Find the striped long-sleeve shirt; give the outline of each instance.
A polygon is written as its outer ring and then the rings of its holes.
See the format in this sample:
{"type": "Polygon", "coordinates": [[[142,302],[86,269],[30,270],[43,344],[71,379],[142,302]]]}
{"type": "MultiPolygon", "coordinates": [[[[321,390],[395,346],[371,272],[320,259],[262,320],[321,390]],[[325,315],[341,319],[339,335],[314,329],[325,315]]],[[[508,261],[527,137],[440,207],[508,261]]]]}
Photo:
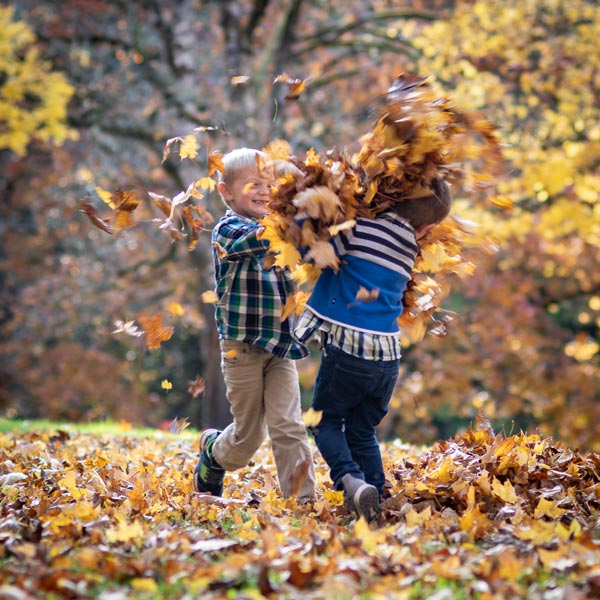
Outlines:
{"type": "Polygon", "coordinates": [[[374,219],[359,218],[355,227],[347,234],[341,233],[332,240],[335,249],[341,260],[340,270],[324,269],[319,278],[307,304],[307,313],[301,318],[295,334],[304,341],[316,330],[326,332],[330,343],[355,356],[369,360],[389,360],[399,358],[400,354],[399,327],[397,321],[403,310],[402,299],[407,284],[410,278],[418,250],[414,229],[405,221],[392,213],[385,213],[374,219]],[[368,300],[360,300],[360,289],[368,292],[368,300]]]}
{"type": "Polygon", "coordinates": [[[259,346],[280,358],[298,359],[308,355],[307,347],[291,336],[291,320],[280,321],[281,307],[285,304],[287,295],[294,291],[294,283],[288,272],[277,268],[263,269],[263,260],[268,249],[268,241],[256,239],[261,227],[256,220],[244,217],[229,209],[223,218],[219,220],[212,233],[214,270],[218,300],[215,310],[215,315],[220,338],[239,341],[259,346]]]}

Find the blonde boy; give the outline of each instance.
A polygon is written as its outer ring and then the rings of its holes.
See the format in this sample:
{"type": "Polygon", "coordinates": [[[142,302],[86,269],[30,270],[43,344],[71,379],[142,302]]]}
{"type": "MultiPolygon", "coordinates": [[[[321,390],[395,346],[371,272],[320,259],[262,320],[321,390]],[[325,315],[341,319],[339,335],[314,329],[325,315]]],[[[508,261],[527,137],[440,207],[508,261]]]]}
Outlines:
{"type": "Polygon", "coordinates": [[[222,431],[207,429],[201,436],[199,461],[194,472],[194,486],[197,491],[222,495],[225,471],[232,471],[246,466],[269,432],[282,495],[287,498],[297,493],[300,501],[313,499],[315,483],[313,460],[305,427],[301,419],[300,391],[295,361],[308,355],[307,348],[292,337],[290,320],[280,320],[280,309],[294,288],[294,283],[285,270],[263,268],[263,261],[268,249],[268,241],[258,239],[257,235],[261,228],[259,220],[268,213],[269,181],[263,168],[265,157],[260,151],[242,147],[223,156],[224,171],[218,189],[229,209],[215,227],[212,234],[214,264],[217,296],[216,315],[222,358],[221,363],[233,422],[222,431]]]}

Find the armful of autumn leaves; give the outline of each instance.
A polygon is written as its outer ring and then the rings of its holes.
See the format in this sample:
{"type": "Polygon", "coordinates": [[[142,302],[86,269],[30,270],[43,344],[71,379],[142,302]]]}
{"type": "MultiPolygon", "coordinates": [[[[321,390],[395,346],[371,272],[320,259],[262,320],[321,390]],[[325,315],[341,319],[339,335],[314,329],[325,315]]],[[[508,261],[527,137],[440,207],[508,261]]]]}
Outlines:
{"type": "MultiPolygon", "coordinates": [[[[299,314],[322,267],[331,263],[329,240],[338,232],[353,227],[357,216],[371,217],[428,188],[433,179],[441,177],[451,184],[455,198],[460,191],[471,203],[488,201],[501,208],[509,208],[511,204],[495,194],[496,185],[505,168],[495,127],[478,114],[460,111],[447,96],[435,91],[424,78],[400,75],[381,98],[372,129],[360,139],[360,149],[353,157],[335,148],[321,154],[310,148],[303,159],[294,156],[287,142],[275,140],[263,149],[268,160],[260,168],[268,169],[273,182],[270,203],[271,213],[262,219],[262,236],[269,241],[271,252],[266,264],[290,270],[299,288],[282,309],[282,319],[299,314]],[[294,165],[296,169],[278,169],[281,164],[294,165]]],[[[466,277],[474,271],[474,265],[461,254],[468,247],[493,248],[493,242],[478,233],[476,224],[461,219],[452,214],[422,239],[412,279],[404,295],[404,312],[399,321],[404,335],[411,342],[420,341],[427,331],[442,336],[453,317],[440,306],[450,290],[451,276],[466,277]]],[[[196,246],[198,235],[212,219],[201,202],[205,192],[215,189],[214,175],[223,169],[220,152],[208,152],[208,176],[193,183],[173,198],[148,194],[163,216],[156,222],[174,239],[188,237],[190,251],[196,246]]],[[[132,225],[131,214],[139,202],[132,193],[118,190],[112,194],[98,189],[99,196],[114,210],[112,221],[100,218],[89,201],[83,202],[81,207],[95,225],[108,233],[132,225]]],[[[172,334],[162,323],[159,314],[142,322],[148,348],[157,347],[172,334]]],[[[180,158],[195,158],[199,146],[193,134],[183,138],[172,138],[167,142],[163,158],[167,157],[174,143],[179,143],[180,158]]],[[[377,297],[378,290],[361,289],[356,301],[363,302],[377,297]]],[[[121,324],[116,329],[134,335],[139,331],[130,322],[121,324]]],[[[193,133],[204,133],[211,128],[200,127],[193,133]]]]}

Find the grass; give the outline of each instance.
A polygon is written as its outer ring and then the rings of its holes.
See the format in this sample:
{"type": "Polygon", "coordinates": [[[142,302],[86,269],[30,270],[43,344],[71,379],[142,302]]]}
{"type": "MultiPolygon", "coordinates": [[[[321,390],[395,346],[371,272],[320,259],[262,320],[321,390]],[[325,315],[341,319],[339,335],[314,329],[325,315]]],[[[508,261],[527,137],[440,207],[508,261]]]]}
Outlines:
{"type": "MultiPolygon", "coordinates": [[[[28,431],[53,431],[60,430],[72,433],[99,435],[129,435],[146,438],[159,438],[175,434],[165,430],[147,427],[137,427],[126,421],[103,421],[83,423],[61,422],[46,420],[31,420],[27,419],[17,420],[5,418],[0,418],[0,433],[16,433],[28,431]]],[[[192,428],[188,428],[175,435],[185,438],[193,438],[198,435],[198,431],[192,428]]]]}

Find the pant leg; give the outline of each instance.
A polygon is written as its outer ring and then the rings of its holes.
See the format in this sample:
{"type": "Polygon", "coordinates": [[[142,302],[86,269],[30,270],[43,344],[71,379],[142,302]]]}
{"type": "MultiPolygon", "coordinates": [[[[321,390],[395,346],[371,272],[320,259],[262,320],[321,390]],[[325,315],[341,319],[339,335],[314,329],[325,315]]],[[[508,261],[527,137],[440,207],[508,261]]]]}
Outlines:
{"type": "Polygon", "coordinates": [[[380,369],[379,375],[375,380],[369,395],[355,409],[346,421],[346,436],[353,458],[363,472],[365,481],[376,487],[382,496],[385,476],[379,443],[377,439],[375,428],[387,413],[390,399],[397,381],[398,373],[397,360],[394,365],[379,362],[372,366],[380,369]]]}
{"type": "Polygon", "coordinates": [[[265,413],[263,401],[264,385],[263,362],[263,351],[258,347],[239,342],[226,340],[221,342],[222,360],[221,364],[233,421],[218,437],[213,447],[214,458],[225,469],[231,471],[246,466],[266,437],[265,413]],[[235,356],[226,355],[235,349],[235,356]]]}
{"type": "Polygon", "coordinates": [[[362,378],[356,377],[356,373],[351,364],[342,365],[338,359],[342,352],[327,346],[323,351],[313,397],[312,408],[317,411],[322,411],[322,418],[318,425],[311,428],[318,448],[330,469],[330,476],[336,489],[341,489],[341,478],[348,473],[364,480],[364,476],[358,464],[353,458],[346,436],[346,420],[366,392],[370,377],[362,378]]]}
{"type": "Polygon", "coordinates": [[[308,439],[306,428],[302,421],[301,414],[300,391],[296,363],[290,359],[280,359],[268,354],[265,367],[265,385],[264,392],[265,416],[282,494],[286,498],[294,493],[295,481],[297,473],[304,463],[308,470],[298,493],[298,497],[309,497],[314,495],[315,481],[314,462],[308,439]]]}

